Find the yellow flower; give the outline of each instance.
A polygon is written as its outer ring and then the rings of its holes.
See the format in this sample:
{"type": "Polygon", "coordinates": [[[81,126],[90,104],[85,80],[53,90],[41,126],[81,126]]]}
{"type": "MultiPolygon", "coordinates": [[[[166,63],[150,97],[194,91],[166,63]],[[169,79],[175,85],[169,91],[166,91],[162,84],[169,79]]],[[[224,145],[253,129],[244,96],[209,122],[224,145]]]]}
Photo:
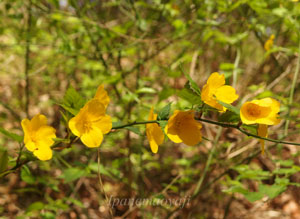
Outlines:
{"type": "Polygon", "coordinates": [[[23,119],[21,123],[24,133],[24,143],[26,148],[30,151],[39,159],[45,161],[43,160],[48,160],[52,158],[52,151],[50,147],[54,142],[53,138],[56,138],[55,129],[52,127],[47,125],[47,118],[43,115],[39,114],[35,116],[30,120],[26,119],[23,119]]]}
{"type": "MultiPolygon", "coordinates": [[[[268,134],[268,126],[263,124],[259,124],[257,132],[258,136],[262,137],[267,138],[268,134]]],[[[263,139],[260,139],[261,146],[261,150],[262,154],[264,154],[265,142],[263,139]]]]}
{"type": "Polygon", "coordinates": [[[249,101],[251,102],[245,102],[242,106],[240,110],[240,114],[242,122],[246,124],[256,124],[254,123],[269,125],[275,125],[279,123],[280,121],[278,113],[280,109],[280,103],[274,99],[270,98],[264,98],[264,99],[249,101]]]}
{"type": "Polygon", "coordinates": [[[103,135],[109,133],[112,127],[111,117],[105,114],[106,106],[98,98],[94,98],[87,102],[83,108],[81,108],[79,113],[69,121],[69,127],[74,135],[80,137],[81,141],[88,147],[99,147],[103,140],[103,135]]]}
{"type": "Polygon", "coordinates": [[[269,51],[273,46],[275,36],[273,33],[266,42],[265,41],[264,47],[266,51],[269,51]]]}
{"type": "MultiPolygon", "coordinates": [[[[270,98],[264,98],[264,99],[249,101],[251,102],[245,102],[242,106],[240,110],[240,116],[243,123],[248,124],[253,124],[258,123],[259,125],[257,131],[258,136],[267,138],[268,132],[268,125],[275,125],[279,123],[280,121],[278,113],[280,109],[280,104],[277,100],[270,98]]],[[[264,151],[265,143],[263,139],[260,139],[261,146],[262,150],[262,154],[264,154],[264,151]]]]}
{"type": "MultiPolygon", "coordinates": [[[[153,153],[157,153],[158,149],[158,145],[162,144],[164,139],[164,134],[163,132],[157,123],[149,123],[147,124],[146,125],[146,133],[148,140],[150,144],[150,147],[153,153]]],[[[156,120],[157,118],[157,114],[154,114],[153,111],[153,107],[152,107],[150,112],[148,120],[150,121],[152,120],[156,120]]]]}
{"type": "Polygon", "coordinates": [[[217,109],[221,112],[225,112],[226,108],[220,104],[219,105],[218,100],[228,104],[230,104],[235,101],[238,97],[234,88],[228,85],[225,85],[225,78],[223,74],[220,74],[216,72],[211,74],[207,81],[202,90],[201,97],[202,100],[208,105],[217,109]]]}
{"type": "Polygon", "coordinates": [[[109,95],[108,97],[106,90],[105,92],[104,87],[103,85],[99,85],[95,95],[94,98],[95,99],[101,100],[100,101],[105,107],[106,109],[110,101],[109,95]]]}
{"type": "Polygon", "coordinates": [[[180,143],[182,142],[186,144],[191,146],[195,145],[200,142],[202,138],[201,131],[202,125],[194,119],[194,110],[184,111],[175,110],[174,114],[170,117],[167,124],[165,128],[165,132],[170,139],[171,140],[176,143],[180,143]]]}

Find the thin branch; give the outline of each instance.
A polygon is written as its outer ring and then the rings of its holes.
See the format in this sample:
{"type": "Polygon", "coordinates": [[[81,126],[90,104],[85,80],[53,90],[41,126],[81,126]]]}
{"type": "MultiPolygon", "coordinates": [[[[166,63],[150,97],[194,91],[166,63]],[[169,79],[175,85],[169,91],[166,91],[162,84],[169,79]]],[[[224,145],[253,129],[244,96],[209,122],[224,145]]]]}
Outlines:
{"type": "Polygon", "coordinates": [[[98,148],[97,153],[97,161],[98,173],[97,171],[98,175],[98,179],[99,181],[100,191],[101,189],[105,197],[107,204],[107,205],[109,209],[110,217],[113,218],[113,213],[109,202],[108,197],[104,189],[104,188],[101,176],[100,169],[100,148],[98,148]]]}
{"type": "MultiPolygon", "coordinates": [[[[240,124],[236,124],[217,122],[218,121],[209,120],[201,118],[197,118],[196,120],[216,125],[223,127],[236,129],[242,133],[248,136],[254,137],[258,139],[266,140],[267,141],[276,143],[283,144],[291,145],[300,146],[300,143],[284,141],[268,138],[262,137],[255,134],[253,134],[241,128],[240,124]]],[[[158,123],[158,125],[160,121],[168,121],[166,120],[150,120],[152,121],[147,121],[133,122],[126,124],[117,126],[113,126],[112,129],[119,129],[135,125],[139,125],[151,123],[158,123]]]]}
{"type": "Polygon", "coordinates": [[[29,80],[30,61],[30,52],[31,34],[31,29],[32,11],[32,4],[31,0],[29,0],[29,4],[27,8],[28,16],[27,20],[26,35],[26,39],[25,58],[25,79],[26,83],[25,88],[25,109],[27,117],[29,117],[29,85],[30,87],[29,80]]]}
{"type": "MultiPolygon", "coordinates": [[[[298,51],[298,55],[296,68],[293,79],[292,83],[292,87],[291,87],[289,99],[288,104],[288,110],[287,115],[289,115],[291,110],[291,106],[293,102],[294,94],[295,89],[299,73],[300,65],[300,37],[298,33],[299,44],[298,51]]],[[[287,119],[285,124],[284,135],[287,136],[288,132],[288,128],[290,120],[288,119],[287,119]]]]}

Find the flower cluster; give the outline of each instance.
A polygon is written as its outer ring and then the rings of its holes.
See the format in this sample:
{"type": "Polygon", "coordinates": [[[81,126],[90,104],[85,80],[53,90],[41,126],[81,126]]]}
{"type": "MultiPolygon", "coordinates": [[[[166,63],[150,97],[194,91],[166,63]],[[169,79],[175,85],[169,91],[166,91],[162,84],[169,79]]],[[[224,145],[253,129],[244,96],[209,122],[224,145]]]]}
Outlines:
{"type": "MultiPolygon", "coordinates": [[[[76,136],[80,138],[83,143],[88,147],[99,147],[103,140],[103,135],[109,133],[112,127],[111,117],[106,114],[106,109],[110,101],[106,91],[104,89],[103,85],[100,85],[93,99],[89,101],[82,107],[77,115],[69,120],[69,127],[72,133],[76,136]]],[[[53,138],[56,138],[55,131],[53,127],[47,125],[47,118],[43,115],[39,114],[34,116],[32,120],[23,119],[21,123],[24,133],[24,141],[25,147],[35,155],[38,159],[43,160],[48,160],[52,158],[52,152],[51,147],[54,143],[53,138]]]]}
{"type": "MultiPolygon", "coordinates": [[[[68,126],[73,135],[80,139],[85,146],[92,148],[99,147],[103,141],[104,135],[110,132],[112,128],[112,122],[111,118],[106,112],[110,99],[107,93],[104,89],[103,85],[99,85],[95,96],[84,105],[75,116],[68,121],[68,126]]],[[[166,135],[170,140],[176,143],[183,143],[190,146],[198,144],[202,139],[201,128],[202,130],[202,124],[194,118],[195,114],[195,110],[186,110],[188,111],[177,110],[170,116],[164,128],[160,127],[159,122],[157,119],[158,115],[154,113],[154,110],[152,106],[146,125],[146,133],[152,153],[157,153],[159,145],[163,143],[166,135]]],[[[257,124],[257,134],[261,137],[262,153],[264,152],[264,139],[268,134],[268,125],[275,125],[280,122],[279,115],[280,103],[272,98],[264,98],[264,99],[248,101],[243,104],[240,109],[240,118],[243,123],[248,125],[257,124]]],[[[54,138],[56,138],[55,131],[53,127],[47,125],[47,120],[44,115],[38,114],[31,119],[33,120],[24,119],[21,124],[24,131],[24,143],[27,149],[33,153],[39,160],[48,160],[52,158],[52,152],[51,147],[54,143],[54,138]]],[[[222,113],[226,112],[226,107],[230,108],[230,104],[237,100],[238,96],[235,89],[229,85],[225,85],[225,76],[214,71],[210,76],[202,89],[201,98],[204,103],[222,113]]]]}
{"type": "MultiPolygon", "coordinates": [[[[242,122],[247,125],[254,124],[258,124],[257,133],[260,137],[266,138],[268,134],[268,125],[277,125],[280,121],[278,113],[280,106],[279,102],[271,98],[265,98],[260,100],[254,100],[243,104],[240,110],[240,117],[242,122]]],[[[169,119],[164,131],[170,140],[176,143],[183,143],[190,146],[198,144],[202,139],[201,131],[202,125],[194,119],[194,110],[184,111],[175,110],[174,114],[169,119]]],[[[211,74],[206,83],[203,87],[201,95],[201,98],[204,103],[216,109],[221,112],[225,112],[227,109],[220,102],[227,104],[232,103],[239,98],[234,88],[228,85],[225,85],[225,76],[216,72],[211,74]]],[[[157,153],[158,145],[163,143],[164,135],[157,124],[147,124],[146,127],[147,136],[150,143],[150,146],[153,152],[157,153]]],[[[157,116],[153,116],[153,107],[150,113],[149,120],[155,120],[157,116]]],[[[264,153],[264,140],[260,139],[262,147],[262,153],[264,153]]]]}

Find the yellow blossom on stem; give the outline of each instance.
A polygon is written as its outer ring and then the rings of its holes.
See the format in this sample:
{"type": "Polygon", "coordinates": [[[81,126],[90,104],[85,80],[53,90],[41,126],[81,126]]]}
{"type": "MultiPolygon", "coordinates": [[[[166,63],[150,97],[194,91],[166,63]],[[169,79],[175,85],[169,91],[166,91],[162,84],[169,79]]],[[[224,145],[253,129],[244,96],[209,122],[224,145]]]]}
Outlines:
{"type": "Polygon", "coordinates": [[[103,85],[99,85],[97,89],[96,93],[94,97],[94,99],[98,99],[105,107],[106,109],[110,101],[110,99],[107,93],[104,89],[104,86],[103,85]]]}
{"type": "Polygon", "coordinates": [[[25,119],[22,120],[21,123],[24,133],[24,143],[26,148],[30,151],[39,159],[44,161],[46,160],[50,160],[52,157],[52,151],[50,147],[54,142],[53,138],[56,138],[56,133],[55,135],[56,130],[52,127],[47,125],[47,119],[44,115],[40,114],[34,116],[31,120],[25,119]]]}
{"type": "Polygon", "coordinates": [[[207,81],[207,82],[203,87],[201,95],[201,99],[208,105],[219,110],[221,112],[225,112],[226,108],[217,102],[220,101],[229,104],[230,104],[235,101],[238,97],[234,88],[228,85],[225,85],[225,78],[223,74],[220,74],[216,72],[215,72],[210,75],[210,76],[207,81]]]}
{"type": "Polygon", "coordinates": [[[165,128],[165,132],[171,141],[172,141],[176,143],[180,143],[182,142],[186,144],[191,146],[195,145],[201,141],[202,139],[201,131],[202,125],[194,119],[194,110],[184,111],[175,110],[173,114],[169,119],[167,124],[165,128]]]}
{"type": "MultiPolygon", "coordinates": [[[[147,124],[146,125],[146,133],[148,140],[150,144],[150,147],[153,153],[157,153],[158,149],[158,146],[163,143],[164,138],[164,134],[163,132],[157,123],[149,123],[147,124]]],[[[153,112],[153,108],[152,106],[148,119],[149,121],[158,119],[157,118],[157,114],[154,114],[153,112]]]]}
{"type": "Polygon", "coordinates": [[[93,99],[87,102],[83,108],[81,108],[79,113],[69,121],[69,127],[74,135],[80,137],[81,141],[88,147],[99,147],[103,140],[103,135],[109,133],[112,127],[111,117],[105,114],[106,108],[104,104],[97,98],[93,98],[93,99]]]}
{"type": "Polygon", "coordinates": [[[257,100],[253,100],[249,102],[245,102],[242,106],[240,110],[240,114],[242,122],[245,124],[256,124],[254,123],[269,125],[275,125],[279,123],[280,121],[278,113],[280,109],[280,104],[277,100],[270,98],[265,98],[263,99],[257,100]]]}
{"type": "Polygon", "coordinates": [[[264,47],[266,51],[269,51],[273,46],[275,36],[273,33],[266,42],[265,41],[264,47]]]}
{"type": "MultiPolygon", "coordinates": [[[[267,137],[268,133],[268,125],[275,125],[279,123],[280,121],[278,113],[279,113],[280,108],[280,104],[277,100],[270,98],[262,98],[264,99],[257,100],[253,100],[249,102],[245,102],[242,106],[240,110],[240,115],[241,119],[244,124],[259,124],[258,128],[257,133],[260,137],[267,137]]],[[[264,140],[260,139],[262,150],[262,155],[264,152],[264,148],[265,144],[264,140]]]]}

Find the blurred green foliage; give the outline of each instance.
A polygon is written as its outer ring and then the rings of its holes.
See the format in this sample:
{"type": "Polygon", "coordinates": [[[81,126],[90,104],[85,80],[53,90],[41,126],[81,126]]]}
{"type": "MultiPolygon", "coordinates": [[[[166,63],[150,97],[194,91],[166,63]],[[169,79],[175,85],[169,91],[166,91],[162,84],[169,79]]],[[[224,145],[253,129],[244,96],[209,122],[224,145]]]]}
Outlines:
{"type": "MultiPolygon", "coordinates": [[[[239,122],[238,109],[246,99],[269,97],[277,98],[281,103],[281,118],[291,120],[288,136],[284,136],[282,124],[270,131],[271,138],[288,138],[295,141],[299,132],[299,86],[296,86],[293,104],[288,104],[291,81],[299,55],[300,3],[286,0],[107,0],[103,1],[83,0],[1,0],[0,5],[0,90],[1,94],[0,107],[0,173],[15,165],[18,159],[24,160],[32,155],[23,151],[22,156],[18,157],[22,135],[19,118],[25,118],[26,96],[25,55],[29,44],[29,114],[30,118],[38,112],[44,112],[58,131],[58,147],[66,136],[70,137],[66,122],[94,95],[98,85],[103,84],[111,99],[108,112],[113,118],[114,125],[147,119],[149,111],[153,105],[161,120],[166,119],[176,109],[195,109],[202,112],[205,117],[224,122],[239,122]],[[216,71],[225,74],[227,84],[232,84],[233,77],[237,77],[236,88],[240,98],[232,107],[220,102],[230,110],[218,116],[214,110],[202,104],[200,96],[201,88],[210,74],[216,71]],[[275,35],[274,46],[268,51],[264,51],[264,44],[271,34],[275,35]],[[240,59],[236,58],[240,50],[240,59]]],[[[17,194],[16,204],[20,209],[12,215],[19,218],[37,217],[52,218],[74,215],[78,217],[100,215],[107,218],[108,213],[104,196],[99,188],[97,174],[100,169],[107,195],[123,198],[143,197],[167,197],[180,198],[191,194],[202,175],[204,180],[199,193],[182,209],[160,206],[144,206],[133,210],[141,218],[161,218],[179,211],[183,218],[211,218],[215,209],[206,203],[214,203],[224,210],[232,195],[238,201],[241,193],[250,203],[267,197],[272,199],[291,188],[300,184],[291,178],[299,172],[298,149],[290,150],[279,144],[271,146],[266,158],[259,157],[259,148],[251,147],[239,153],[239,148],[245,148],[254,140],[229,130],[223,130],[215,151],[211,150],[217,130],[211,126],[203,129],[203,135],[208,138],[194,148],[165,141],[156,154],[152,154],[145,136],[145,126],[137,126],[109,133],[101,147],[101,163],[99,167],[97,161],[97,149],[88,149],[79,142],[61,151],[55,151],[53,159],[49,162],[33,161],[23,165],[17,173],[21,183],[11,192],[17,194]],[[262,159],[267,159],[277,167],[273,171],[263,165],[262,159]],[[212,152],[212,161],[208,168],[208,173],[203,175],[207,160],[212,152]]],[[[113,209],[116,217],[127,213],[128,206],[113,209]]],[[[0,213],[8,217],[13,214],[0,206],[0,213]]],[[[0,179],[1,184],[7,184],[10,175],[0,179]]],[[[254,133],[255,127],[244,127],[254,133]]],[[[163,128],[166,122],[160,121],[163,128]]]]}

